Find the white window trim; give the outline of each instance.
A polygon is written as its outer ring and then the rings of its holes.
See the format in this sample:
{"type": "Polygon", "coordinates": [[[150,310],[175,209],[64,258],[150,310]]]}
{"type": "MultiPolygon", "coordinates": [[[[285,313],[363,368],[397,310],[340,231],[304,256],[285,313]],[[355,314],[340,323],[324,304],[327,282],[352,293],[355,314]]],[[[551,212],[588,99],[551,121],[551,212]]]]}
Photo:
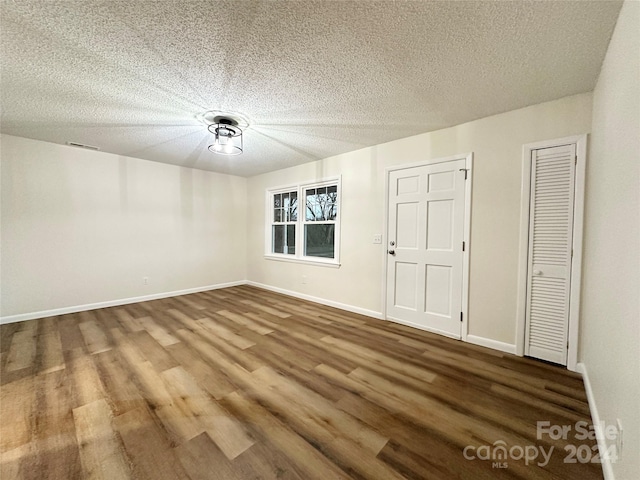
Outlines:
{"type": "Polygon", "coordinates": [[[336,268],[340,266],[341,224],[342,212],[341,205],[342,199],[341,176],[338,176],[272,188],[268,188],[265,193],[265,237],[264,241],[265,249],[264,257],[268,260],[272,260],[303,264],[316,265],[336,268]],[[304,225],[311,222],[304,222],[305,214],[304,208],[305,196],[305,189],[310,188],[317,188],[333,184],[337,185],[338,198],[337,203],[338,210],[335,222],[334,255],[332,259],[304,255],[304,225]],[[296,227],[296,251],[295,255],[276,253],[272,252],[272,236],[273,214],[272,199],[274,194],[298,191],[299,210],[298,219],[295,223],[296,227]]]}

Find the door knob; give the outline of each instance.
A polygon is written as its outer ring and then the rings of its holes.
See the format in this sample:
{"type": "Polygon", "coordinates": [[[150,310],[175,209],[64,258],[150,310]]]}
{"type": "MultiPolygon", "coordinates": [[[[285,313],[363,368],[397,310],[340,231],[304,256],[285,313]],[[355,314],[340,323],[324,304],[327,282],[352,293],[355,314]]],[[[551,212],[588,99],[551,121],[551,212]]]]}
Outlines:
{"type": "Polygon", "coordinates": [[[392,255],[395,255],[395,250],[388,250],[388,253],[392,255]]]}
{"type": "Polygon", "coordinates": [[[540,270],[535,270],[533,271],[534,275],[541,275],[544,273],[540,270]]]}

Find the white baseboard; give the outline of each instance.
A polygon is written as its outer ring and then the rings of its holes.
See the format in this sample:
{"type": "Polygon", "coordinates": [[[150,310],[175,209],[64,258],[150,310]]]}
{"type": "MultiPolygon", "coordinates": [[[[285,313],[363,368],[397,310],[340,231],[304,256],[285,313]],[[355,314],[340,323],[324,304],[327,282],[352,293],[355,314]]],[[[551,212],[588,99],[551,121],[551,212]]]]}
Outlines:
{"type": "Polygon", "coordinates": [[[593,425],[596,436],[604,477],[605,480],[615,480],[612,465],[610,460],[605,453],[607,449],[606,439],[602,427],[593,391],[590,382],[586,366],[584,363],[579,362],[576,366],[576,371],[582,375],[587,397],[593,425]]]}
{"type": "Polygon", "coordinates": [[[466,342],[500,351],[516,355],[516,345],[506,343],[483,337],[468,334],[466,337],[466,342]]]}
{"type": "Polygon", "coordinates": [[[29,320],[84,311],[123,305],[189,294],[247,284],[245,280],[225,283],[187,289],[177,291],[167,292],[114,300],[89,304],[72,306],[54,309],[0,317],[0,324],[4,324],[29,320]]]}
{"type": "Polygon", "coordinates": [[[247,281],[246,284],[260,288],[309,301],[355,313],[379,319],[384,319],[383,313],[354,306],[309,295],[256,282],[251,281],[247,281]]]}

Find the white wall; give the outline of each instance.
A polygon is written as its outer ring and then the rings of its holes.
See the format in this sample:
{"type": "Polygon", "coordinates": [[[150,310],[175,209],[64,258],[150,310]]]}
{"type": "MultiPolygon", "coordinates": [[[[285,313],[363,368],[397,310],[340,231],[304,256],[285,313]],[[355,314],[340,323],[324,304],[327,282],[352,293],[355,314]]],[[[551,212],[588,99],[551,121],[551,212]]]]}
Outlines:
{"type": "Polygon", "coordinates": [[[601,420],[612,426],[619,417],[623,422],[625,444],[622,457],[613,467],[617,480],[636,480],[640,475],[640,255],[640,58],[640,2],[628,0],[623,6],[594,93],[592,132],[587,170],[584,246],[580,361],[586,365],[601,420]]]}
{"type": "Polygon", "coordinates": [[[387,167],[469,152],[474,152],[472,225],[471,229],[469,333],[478,336],[514,345],[515,339],[522,144],[590,132],[592,95],[582,94],[482,119],[451,128],[415,136],[299,166],[250,178],[248,182],[248,280],[380,313],[382,309],[385,245],[372,245],[372,235],[384,232],[384,174],[387,167]],[[273,261],[264,259],[265,189],[334,175],[342,174],[342,266],[338,269],[273,261]],[[303,274],[309,278],[308,285],[301,284],[303,274]]]}
{"type": "Polygon", "coordinates": [[[245,279],[246,233],[246,179],[21,138],[2,135],[0,148],[2,197],[1,218],[1,316],[8,316],[200,287],[245,279]],[[143,285],[143,277],[148,277],[149,285],[143,285]]]}

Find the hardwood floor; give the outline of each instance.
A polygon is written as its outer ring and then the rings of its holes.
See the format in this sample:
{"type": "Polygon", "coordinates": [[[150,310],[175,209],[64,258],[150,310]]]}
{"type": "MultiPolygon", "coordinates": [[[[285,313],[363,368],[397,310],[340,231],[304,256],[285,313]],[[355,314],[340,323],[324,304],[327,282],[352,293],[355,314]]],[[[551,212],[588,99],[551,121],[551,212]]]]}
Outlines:
{"type": "Polygon", "coordinates": [[[584,388],[579,376],[547,364],[521,358],[431,334],[246,286],[1,326],[2,386],[0,440],[2,453],[2,479],[602,479],[600,464],[563,461],[584,458],[585,449],[592,453],[595,441],[576,439],[576,422],[591,422],[584,388]],[[546,433],[537,438],[536,422],[572,427],[566,440],[546,433]],[[571,457],[571,449],[582,445],[583,456],[571,457]],[[542,454],[554,450],[546,464],[542,454]],[[507,458],[496,456],[506,446],[507,458]]]}

